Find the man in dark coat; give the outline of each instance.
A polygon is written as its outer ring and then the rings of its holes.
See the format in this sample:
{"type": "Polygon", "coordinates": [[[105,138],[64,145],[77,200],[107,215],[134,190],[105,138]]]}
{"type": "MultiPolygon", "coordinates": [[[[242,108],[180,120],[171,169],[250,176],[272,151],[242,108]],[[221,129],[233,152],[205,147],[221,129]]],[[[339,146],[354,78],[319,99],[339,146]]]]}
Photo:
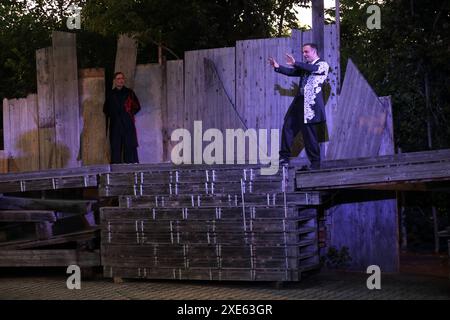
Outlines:
{"type": "Polygon", "coordinates": [[[276,72],[289,76],[293,76],[300,77],[299,88],[298,92],[290,106],[284,120],[280,151],[280,165],[288,165],[291,154],[291,147],[295,137],[300,130],[303,137],[306,153],[311,163],[311,168],[305,167],[302,170],[313,169],[320,169],[321,157],[316,125],[326,121],[324,101],[322,91],[322,87],[328,75],[329,65],[318,56],[317,45],[310,43],[303,45],[303,56],[307,63],[297,62],[292,55],[287,54],[287,64],[291,67],[280,66],[275,59],[269,57],[269,62],[276,72]]]}
{"type": "Polygon", "coordinates": [[[138,144],[135,122],[135,115],[141,109],[139,101],[134,91],[124,86],[125,78],[123,72],[117,72],[114,76],[115,87],[106,99],[103,110],[106,116],[108,126],[109,122],[109,132],[111,152],[111,164],[122,163],[139,163],[137,150],[138,144]]]}

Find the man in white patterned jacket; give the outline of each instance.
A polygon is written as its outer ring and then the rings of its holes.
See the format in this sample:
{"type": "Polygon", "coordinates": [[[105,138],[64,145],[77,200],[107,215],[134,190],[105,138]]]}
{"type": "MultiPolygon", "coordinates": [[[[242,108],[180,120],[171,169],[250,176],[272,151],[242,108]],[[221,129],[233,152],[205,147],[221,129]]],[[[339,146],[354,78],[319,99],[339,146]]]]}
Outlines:
{"type": "Polygon", "coordinates": [[[287,65],[291,67],[280,66],[274,58],[270,57],[269,62],[276,72],[289,76],[293,76],[300,77],[299,89],[285,116],[282,133],[280,152],[280,165],[288,165],[291,154],[291,147],[294,139],[300,130],[302,132],[306,153],[311,163],[310,168],[306,167],[301,169],[306,170],[311,169],[315,170],[320,169],[321,158],[320,149],[317,132],[317,124],[321,123],[326,121],[324,100],[322,92],[322,87],[328,75],[329,69],[328,63],[321,59],[318,55],[317,45],[311,43],[303,45],[303,56],[306,62],[297,62],[292,55],[287,54],[287,65]]]}

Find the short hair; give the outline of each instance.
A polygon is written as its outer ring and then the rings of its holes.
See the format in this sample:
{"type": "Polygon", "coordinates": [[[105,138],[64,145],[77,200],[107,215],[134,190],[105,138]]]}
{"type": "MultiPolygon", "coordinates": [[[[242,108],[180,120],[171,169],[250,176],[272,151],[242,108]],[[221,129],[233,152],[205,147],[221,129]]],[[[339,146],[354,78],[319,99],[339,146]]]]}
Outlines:
{"type": "Polygon", "coordinates": [[[119,72],[114,73],[113,79],[116,79],[118,75],[123,75],[125,77],[124,73],[119,71],[119,72]]]}
{"type": "Polygon", "coordinates": [[[301,47],[309,46],[314,49],[315,49],[316,52],[318,52],[318,48],[317,44],[313,43],[306,43],[301,47]]]}

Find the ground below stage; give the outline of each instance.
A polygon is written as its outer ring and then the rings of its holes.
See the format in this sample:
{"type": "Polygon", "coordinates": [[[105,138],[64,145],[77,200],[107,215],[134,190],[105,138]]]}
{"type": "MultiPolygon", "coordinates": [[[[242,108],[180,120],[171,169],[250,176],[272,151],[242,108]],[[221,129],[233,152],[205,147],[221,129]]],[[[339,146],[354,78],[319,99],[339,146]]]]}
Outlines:
{"type": "Polygon", "coordinates": [[[37,271],[4,272],[0,273],[0,299],[45,299],[56,300],[61,299],[70,300],[74,299],[79,300],[85,299],[98,300],[191,300],[196,299],[207,300],[211,299],[218,300],[288,300],[311,299],[387,299],[391,300],[400,299],[435,299],[450,300],[450,283],[448,272],[447,256],[425,255],[409,255],[402,255],[402,269],[400,274],[382,274],[381,283],[381,290],[368,290],[366,284],[368,275],[360,273],[328,272],[323,271],[309,276],[299,283],[288,283],[277,289],[272,283],[181,281],[126,281],[121,284],[114,284],[110,279],[101,279],[86,281],[82,281],[81,290],[67,290],[66,283],[65,270],[37,271]]]}

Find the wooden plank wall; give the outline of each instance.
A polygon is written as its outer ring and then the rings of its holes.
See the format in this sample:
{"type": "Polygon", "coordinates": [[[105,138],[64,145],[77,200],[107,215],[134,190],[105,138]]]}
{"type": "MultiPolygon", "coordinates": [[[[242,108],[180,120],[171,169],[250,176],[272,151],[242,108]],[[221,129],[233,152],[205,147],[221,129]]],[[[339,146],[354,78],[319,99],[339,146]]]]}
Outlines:
{"type": "Polygon", "coordinates": [[[81,166],[80,149],[80,134],[79,119],[80,115],[79,110],[78,74],[77,63],[76,40],[76,34],[72,33],[58,32],[53,32],[52,36],[53,44],[54,96],[55,116],[56,138],[56,166],[59,168],[73,168],[81,166]]]}
{"type": "Polygon", "coordinates": [[[161,65],[157,64],[149,64],[145,65],[138,65],[136,69],[135,78],[135,91],[141,105],[141,110],[136,116],[136,126],[139,146],[138,151],[139,159],[140,163],[161,163],[163,159],[162,115],[163,95],[163,69],[161,65]]]}
{"type": "Polygon", "coordinates": [[[56,136],[55,117],[54,94],[54,85],[53,54],[52,47],[36,50],[37,89],[38,95],[38,115],[39,137],[39,150],[40,168],[41,170],[57,168],[56,163],[56,136]]]}
{"type": "MultiPolygon", "coordinates": [[[[340,98],[331,137],[327,157],[331,160],[393,154],[394,148],[392,118],[392,112],[388,98],[384,98],[380,101],[354,64],[350,61],[348,65],[340,98]]],[[[349,268],[353,270],[365,271],[369,265],[379,265],[384,272],[396,272],[399,268],[398,225],[397,207],[395,198],[390,199],[336,205],[325,213],[329,217],[330,237],[330,245],[337,248],[347,247],[352,258],[349,268]]]]}
{"type": "Polygon", "coordinates": [[[163,131],[163,142],[164,154],[163,161],[170,161],[172,148],[177,144],[171,141],[171,135],[174,130],[183,127],[184,123],[184,113],[182,112],[184,109],[184,60],[176,60],[174,61],[168,61],[166,67],[166,74],[163,94],[167,97],[162,107],[163,131]]]}
{"type": "MultiPolygon", "coordinates": [[[[235,48],[221,48],[214,49],[185,52],[185,86],[184,123],[183,127],[189,130],[193,136],[198,134],[200,138],[204,132],[210,128],[216,128],[225,133],[225,129],[230,128],[240,127],[234,113],[235,95],[235,48]],[[202,121],[202,132],[198,132],[194,133],[194,121],[202,121]]],[[[195,144],[192,144],[192,152],[194,153],[195,144]]],[[[203,151],[208,143],[203,143],[203,151]]],[[[202,146],[197,145],[199,149],[202,146]]]]}
{"type": "Polygon", "coordinates": [[[126,78],[125,85],[130,88],[134,88],[135,84],[136,61],[137,57],[137,42],[132,36],[126,35],[120,35],[118,39],[117,50],[116,54],[115,67],[115,72],[123,72],[126,78]]]}
{"type": "Polygon", "coordinates": [[[285,114],[295,95],[298,88],[298,78],[287,77],[283,75],[276,73],[268,63],[268,57],[272,56],[280,63],[285,63],[285,53],[293,53],[293,40],[290,38],[276,38],[269,39],[238,41],[236,45],[236,109],[244,121],[247,128],[260,129],[267,129],[268,136],[267,149],[270,150],[271,141],[270,134],[270,129],[279,129],[280,140],[281,138],[281,130],[285,114]]]}
{"type": "Polygon", "coordinates": [[[33,94],[23,99],[4,100],[3,106],[5,151],[8,156],[8,172],[23,172],[39,170],[39,146],[38,123],[37,95],[33,94]]]}
{"type": "Polygon", "coordinates": [[[109,164],[109,142],[106,136],[106,123],[103,108],[105,96],[105,74],[104,69],[84,69],[79,71],[79,84],[81,124],[81,132],[82,166],[102,164],[109,164]]]}

